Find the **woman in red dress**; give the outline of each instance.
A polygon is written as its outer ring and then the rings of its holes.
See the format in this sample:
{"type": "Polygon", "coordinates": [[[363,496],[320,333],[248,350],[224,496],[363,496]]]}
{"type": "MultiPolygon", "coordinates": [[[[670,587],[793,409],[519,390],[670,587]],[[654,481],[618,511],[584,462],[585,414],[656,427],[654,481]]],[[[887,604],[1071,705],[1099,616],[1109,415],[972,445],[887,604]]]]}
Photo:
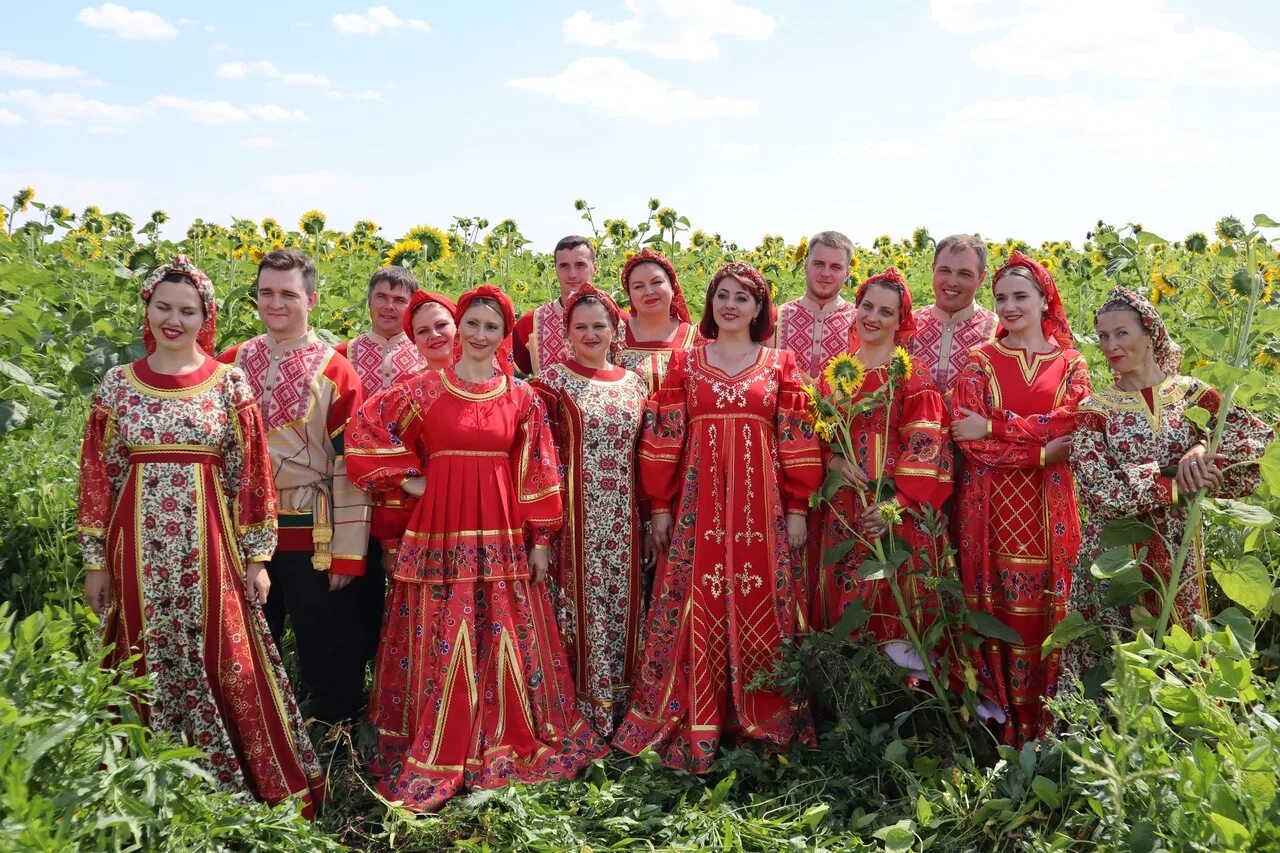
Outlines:
{"type": "MultiPolygon", "coordinates": [[[[947,430],[948,415],[940,392],[925,372],[913,369],[912,374],[894,388],[893,400],[857,415],[853,429],[856,458],[848,460],[833,451],[827,467],[842,471],[849,487],[841,488],[823,511],[823,551],[859,535],[869,543],[882,538],[888,531],[873,493],[879,478],[892,479],[895,494],[891,501],[902,509],[902,522],[894,526],[893,535],[912,556],[897,572],[907,603],[920,601],[925,592],[919,580],[924,554],[940,563],[946,539],[932,537],[913,514],[941,507],[952,493],[950,441],[947,430]]],[[[866,371],[864,380],[854,397],[855,404],[883,390],[888,382],[890,365],[896,347],[907,348],[915,329],[910,293],[900,273],[893,267],[864,281],[855,298],[856,312],[848,349],[866,371]]],[[[887,579],[860,580],[859,568],[872,555],[869,546],[862,541],[833,565],[822,567],[815,597],[815,623],[818,628],[832,628],[852,601],[861,599],[872,615],[865,629],[880,644],[901,640],[906,635],[887,579]]],[[[820,390],[825,396],[831,394],[830,380],[823,376],[820,390]]]]}
{"type": "Polygon", "coordinates": [[[647,381],[650,393],[657,392],[673,352],[690,348],[705,341],[692,323],[687,305],[672,263],[660,252],[646,247],[626,261],[621,274],[621,281],[627,295],[630,318],[627,322],[619,364],[640,374],[647,381]]]}
{"type": "Polygon", "coordinates": [[[822,482],[821,455],[807,410],[809,404],[792,353],[762,346],[771,334],[772,312],[769,287],[758,270],[736,262],[721,269],[711,281],[701,331],[713,343],[673,354],[661,387],[647,405],[642,428],[640,456],[641,489],[653,502],[653,533],[666,560],[660,560],[648,619],[643,663],[633,689],[632,707],[615,735],[613,745],[633,754],[652,746],[665,765],[703,773],[710,767],[725,731],[781,750],[797,739],[812,745],[814,738],[807,702],[772,689],[750,687],[757,674],[772,670],[784,640],[807,632],[807,586],[800,550],[805,543],[808,497],[822,482]]]}
{"type": "Polygon", "coordinates": [[[414,292],[404,318],[404,331],[414,343],[426,365],[425,369],[439,370],[448,367],[454,362],[454,341],[457,331],[455,318],[456,304],[444,295],[423,290],[414,292]]]}
{"type": "Polygon", "coordinates": [[[240,369],[213,361],[217,305],[211,281],[183,255],[152,273],[143,286],[145,359],[109,370],[94,398],[82,449],[78,526],[86,572],[85,595],[91,608],[103,615],[102,638],[111,648],[106,664],[117,667],[134,655],[133,673],[152,676],[156,687],[137,708],[142,720],[155,730],[169,732],[204,751],[202,763],[225,789],[248,792],[270,803],[297,797],[309,818],[323,798],[325,780],[304,728],[279,655],[260,607],[271,591],[266,567],[277,543],[275,493],[262,418],[249,383],[240,369]]]}
{"type": "Polygon", "coordinates": [[[1087,364],[1073,344],[1070,328],[1054,280],[1041,265],[1017,251],[992,279],[999,324],[994,341],[972,351],[954,390],[952,433],[967,460],[957,502],[961,578],[969,608],[990,612],[1020,635],[1018,644],[984,637],[976,664],[981,694],[998,708],[993,719],[1003,724],[1002,739],[1013,746],[1042,734],[1043,704],[1051,662],[1042,660],[1042,643],[1065,614],[1072,568],[1081,540],[1081,526],[1068,456],[1078,405],[1091,392],[1087,364]]]}
{"type": "Polygon", "coordinates": [[[514,325],[512,304],[499,290],[486,284],[460,297],[457,313],[459,361],[446,369],[421,372],[362,406],[347,445],[348,476],[363,489],[383,489],[400,483],[419,495],[394,568],[369,713],[379,737],[370,765],[380,793],[414,811],[433,811],[461,790],[570,777],[607,749],[580,715],[545,583],[549,542],[562,523],[559,465],[544,407],[530,386],[495,368],[495,357],[514,325]]]}

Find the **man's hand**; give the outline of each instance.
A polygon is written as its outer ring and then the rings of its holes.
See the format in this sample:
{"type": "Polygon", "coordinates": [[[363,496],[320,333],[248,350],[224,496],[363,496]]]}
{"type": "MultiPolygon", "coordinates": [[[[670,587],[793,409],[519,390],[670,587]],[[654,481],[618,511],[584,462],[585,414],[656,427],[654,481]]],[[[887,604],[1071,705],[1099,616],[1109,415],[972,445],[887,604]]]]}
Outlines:
{"type": "Polygon", "coordinates": [[[355,576],[338,574],[329,572],[329,592],[335,592],[344,589],[353,582],[355,576]]]}

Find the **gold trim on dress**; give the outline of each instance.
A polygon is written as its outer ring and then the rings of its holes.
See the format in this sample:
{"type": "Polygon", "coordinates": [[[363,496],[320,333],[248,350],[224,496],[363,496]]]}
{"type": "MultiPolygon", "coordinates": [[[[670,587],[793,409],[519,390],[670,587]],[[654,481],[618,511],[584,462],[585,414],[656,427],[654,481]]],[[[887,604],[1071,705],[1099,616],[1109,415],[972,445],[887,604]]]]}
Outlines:
{"type": "Polygon", "coordinates": [[[208,390],[218,383],[225,375],[230,366],[219,362],[209,377],[191,386],[177,389],[164,389],[153,386],[145,382],[137,374],[132,363],[124,366],[124,377],[127,383],[137,390],[152,396],[169,399],[190,397],[208,390]]]}
{"type": "Polygon", "coordinates": [[[508,389],[508,380],[505,374],[499,374],[500,380],[497,386],[491,391],[475,393],[464,390],[453,383],[449,378],[446,371],[441,370],[440,374],[442,383],[449,392],[464,399],[475,401],[483,401],[490,400],[502,395],[508,389]]]}

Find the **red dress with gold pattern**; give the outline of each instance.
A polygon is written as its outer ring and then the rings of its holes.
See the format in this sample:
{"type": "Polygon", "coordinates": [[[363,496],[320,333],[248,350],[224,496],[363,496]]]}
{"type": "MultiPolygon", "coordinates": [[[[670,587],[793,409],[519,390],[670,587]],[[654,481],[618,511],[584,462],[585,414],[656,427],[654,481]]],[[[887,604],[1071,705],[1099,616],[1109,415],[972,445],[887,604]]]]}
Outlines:
{"type": "Polygon", "coordinates": [[[667,766],[705,773],[716,756],[721,735],[726,730],[780,749],[797,740],[814,743],[807,703],[772,689],[749,689],[754,676],[773,667],[784,639],[807,632],[807,586],[802,560],[794,559],[786,540],[784,512],[805,514],[808,497],[823,481],[820,451],[807,410],[808,399],[791,353],[762,346],[755,363],[731,377],[708,363],[704,347],[673,354],[661,389],[647,404],[641,434],[640,473],[642,490],[653,502],[655,511],[669,509],[675,514],[671,545],[657,569],[642,665],[633,690],[632,707],[615,735],[613,745],[634,754],[651,745],[667,766]]]}
{"type": "MultiPolygon", "coordinates": [[[[856,461],[873,483],[882,476],[893,480],[897,502],[903,509],[903,520],[892,532],[912,555],[898,571],[899,580],[918,575],[922,552],[935,561],[941,560],[946,538],[931,536],[910,512],[922,512],[926,505],[940,509],[952,492],[952,453],[947,427],[949,417],[939,390],[918,367],[911,378],[895,391],[891,407],[879,406],[856,417],[854,430],[856,461]]],[[[814,626],[825,630],[834,626],[847,606],[860,598],[872,614],[864,629],[879,643],[904,637],[905,632],[887,580],[861,580],[858,570],[871,555],[871,549],[860,543],[834,565],[822,567],[814,599],[814,626]]],[[[822,551],[851,539],[865,508],[860,491],[844,486],[822,512],[822,551]]],[[[857,401],[878,392],[888,380],[885,365],[868,370],[857,401]]],[[[923,589],[903,582],[902,589],[909,604],[926,593],[923,589]]],[[[826,396],[831,393],[824,377],[819,391],[826,396]]]]}
{"type": "Polygon", "coordinates": [[[624,339],[618,363],[640,375],[645,381],[650,394],[655,393],[660,386],[668,364],[673,353],[680,350],[685,350],[706,342],[699,333],[697,326],[690,323],[680,322],[674,334],[667,341],[637,341],[634,337],[629,323],[624,323],[624,339]]]}
{"type": "Polygon", "coordinates": [[[973,350],[954,388],[953,418],[963,417],[962,407],[990,419],[990,438],[957,442],[966,459],[957,502],[961,578],[969,608],[990,612],[1020,635],[1019,645],[984,637],[976,664],[981,693],[1003,710],[1007,718],[1002,735],[1004,742],[1015,745],[1042,734],[1042,711],[1050,662],[1042,660],[1042,643],[1065,614],[1072,567],[1080,544],[1081,530],[1072,474],[1067,461],[1043,465],[1044,446],[1052,439],[1071,434],[1075,426],[1077,405],[1091,393],[1087,364],[1078,351],[1060,348],[1033,355],[997,340],[973,350]]]}
{"type": "Polygon", "coordinates": [[[270,803],[298,797],[308,817],[323,798],[324,777],[302,722],[280,658],[261,610],[246,603],[243,581],[245,563],[269,560],[276,547],[276,504],[263,421],[244,373],[209,359],[197,370],[180,376],[155,373],[144,359],[108,372],[94,398],[82,449],[78,525],[86,569],[109,571],[113,602],[102,623],[102,640],[113,647],[106,663],[116,667],[135,654],[134,674],[153,676],[155,687],[138,709],[143,721],[155,730],[170,732],[205,751],[202,763],[225,789],[251,792],[270,803]]]}
{"type": "Polygon", "coordinates": [[[348,473],[359,487],[378,490],[424,474],[427,482],[402,540],[386,610],[369,711],[379,737],[370,765],[383,795],[417,812],[436,809],[461,790],[570,777],[606,749],[581,716],[545,585],[531,586],[525,537],[545,546],[560,526],[562,505],[558,461],[544,407],[530,386],[500,374],[483,383],[464,382],[453,368],[418,373],[368,403],[348,431],[348,473]]]}

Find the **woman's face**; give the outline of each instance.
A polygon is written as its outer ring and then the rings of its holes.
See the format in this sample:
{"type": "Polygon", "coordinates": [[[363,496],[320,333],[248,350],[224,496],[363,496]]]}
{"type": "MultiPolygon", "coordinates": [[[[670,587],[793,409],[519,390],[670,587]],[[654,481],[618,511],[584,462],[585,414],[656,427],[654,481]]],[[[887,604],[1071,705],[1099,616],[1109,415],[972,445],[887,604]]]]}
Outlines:
{"type": "Polygon", "coordinates": [[[463,341],[462,350],[464,357],[479,361],[487,361],[492,358],[505,335],[504,320],[499,312],[485,303],[473,303],[462,316],[458,333],[463,341]]]}
{"type": "Polygon", "coordinates": [[[1154,365],[1154,357],[1152,341],[1134,312],[1122,309],[1104,312],[1096,318],[1095,329],[1098,335],[1100,348],[1112,370],[1118,374],[1128,373],[1154,365]]]}
{"type": "Polygon", "coordinates": [[[718,282],[713,298],[712,308],[717,326],[721,335],[725,332],[749,332],[751,322],[759,313],[761,306],[752,293],[733,275],[726,275],[718,282]]]}
{"type": "Polygon", "coordinates": [[[858,335],[865,344],[878,345],[892,340],[901,320],[899,312],[901,298],[896,289],[879,285],[871,285],[857,304],[857,313],[858,335]]]}
{"type": "Polygon", "coordinates": [[[431,368],[436,369],[447,366],[452,363],[453,358],[452,345],[458,330],[452,315],[445,306],[434,302],[428,302],[418,307],[412,317],[413,338],[418,351],[431,368]]]}
{"type": "Polygon", "coordinates": [[[636,315],[643,317],[669,317],[671,303],[674,296],[673,286],[665,270],[657,263],[645,262],[636,265],[631,271],[627,285],[631,305],[636,315]]]}
{"type": "Polygon", "coordinates": [[[1005,274],[994,285],[995,311],[1006,331],[1012,334],[1022,334],[1040,328],[1041,320],[1047,308],[1046,301],[1034,284],[1024,277],[1016,274],[1005,274]]]}
{"type": "Polygon", "coordinates": [[[175,353],[186,353],[196,348],[196,336],[206,319],[203,304],[195,287],[187,282],[160,282],[154,289],[146,310],[146,320],[159,350],[175,353]]]}
{"type": "Polygon", "coordinates": [[[571,314],[568,335],[571,346],[578,359],[588,364],[596,364],[605,359],[614,337],[614,329],[605,307],[598,303],[590,303],[576,308],[571,314]]]}

